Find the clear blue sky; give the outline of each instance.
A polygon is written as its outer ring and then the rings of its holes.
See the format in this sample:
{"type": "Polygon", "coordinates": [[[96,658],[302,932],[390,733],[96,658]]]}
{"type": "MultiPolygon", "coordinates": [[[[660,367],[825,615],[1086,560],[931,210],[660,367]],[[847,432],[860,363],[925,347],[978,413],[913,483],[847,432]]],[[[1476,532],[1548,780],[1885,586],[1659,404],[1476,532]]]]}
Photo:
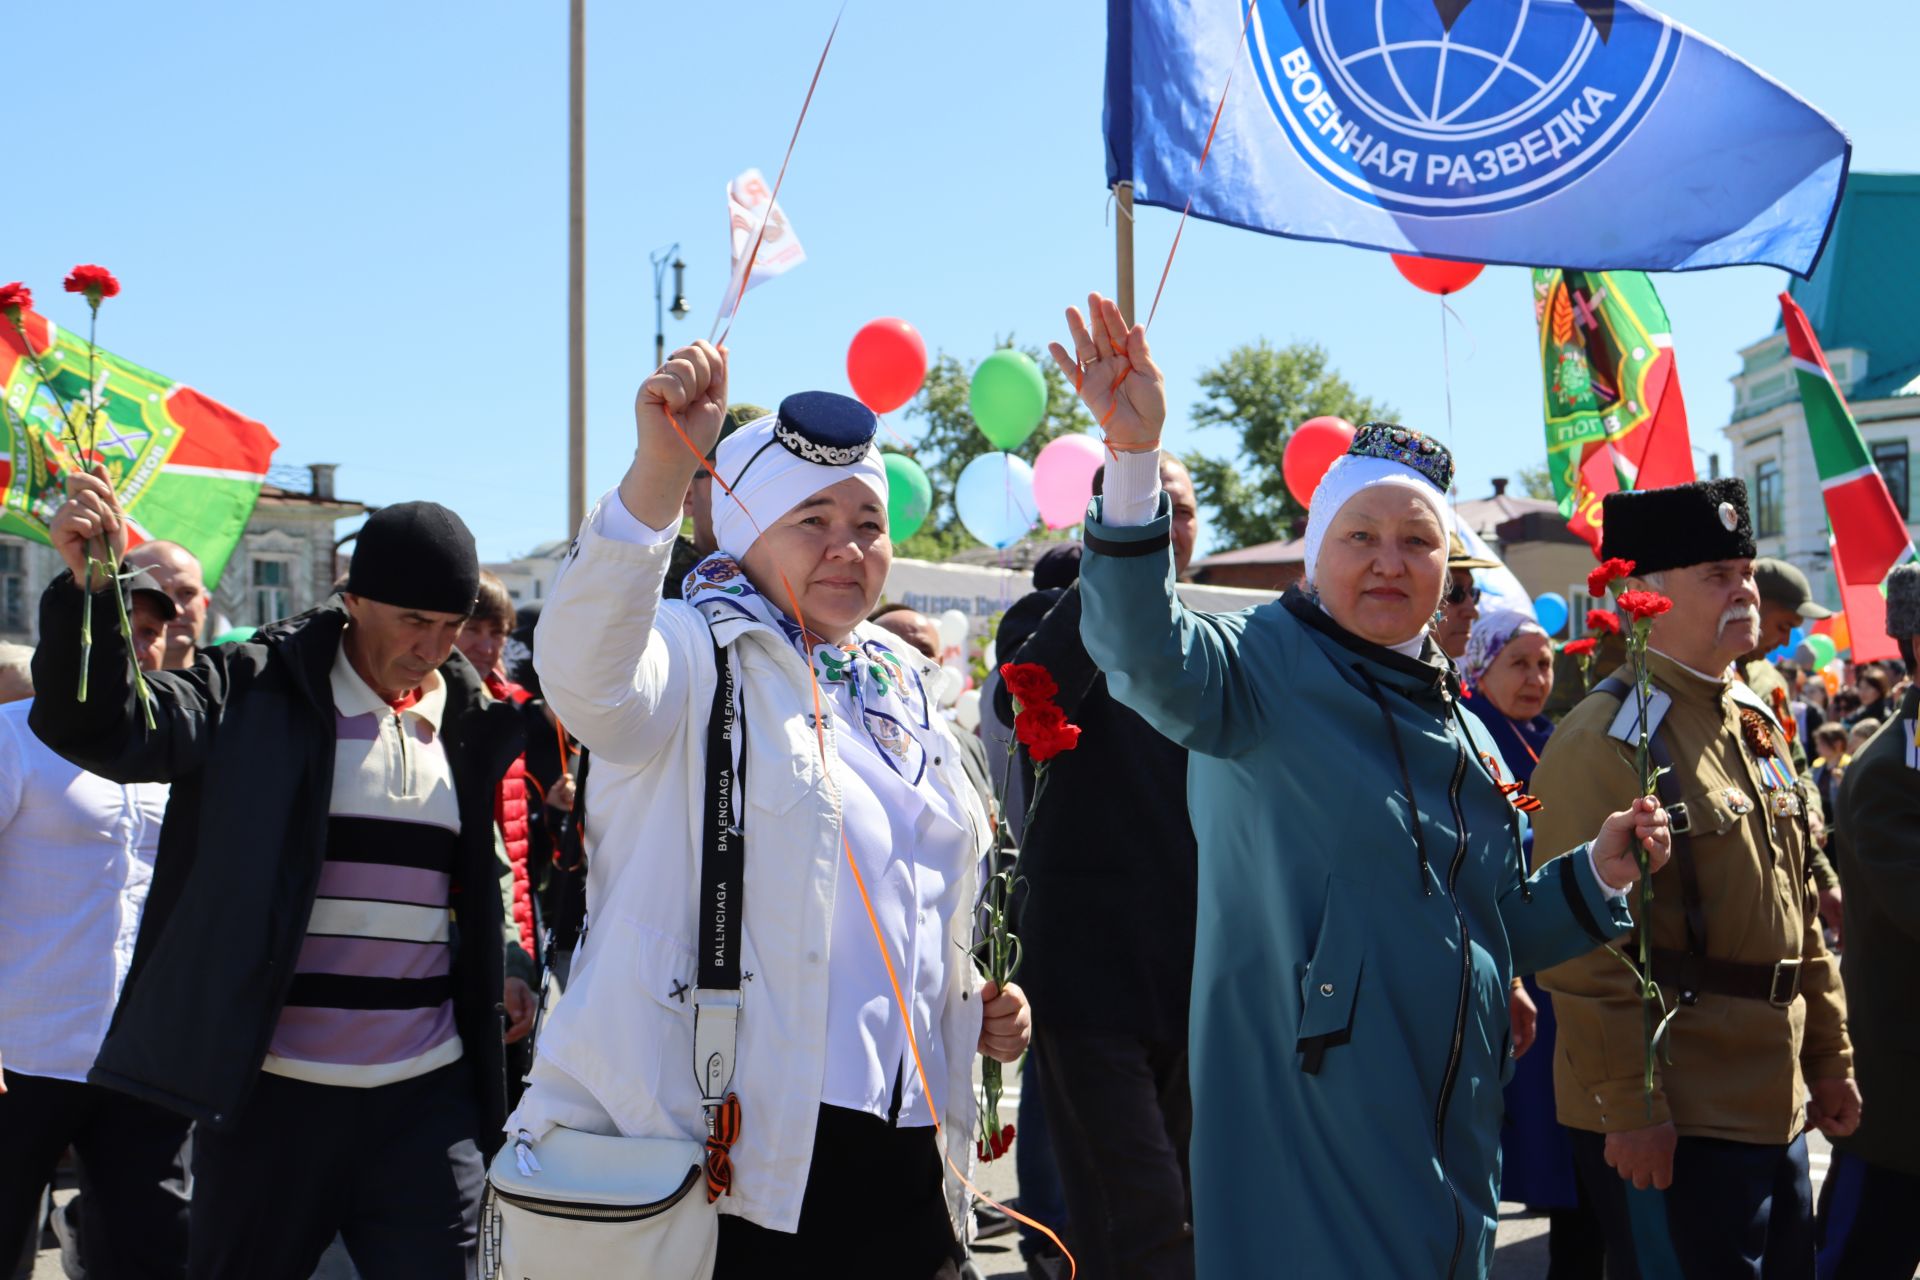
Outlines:
{"type": "MultiPolygon", "coordinates": [[[[83,317],[57,283],[76,261],[108,264],[126,287],[104,316],[103,344],[264,420],[281,440],[280,463],[339,462],[341,493],[379,503],[429,496],[463,512],[488,558],[508,558],[565,532],[566,5],[563,0],[285,4],[97,0],[86,6],[15,6],[7,18],[12,144],[0,220],[0,279],[25,278],[57,321],[83,317]]],[[[749,295],[733,338],[735,398],[768,402],[801,387],[844,389],[844,347],[861,322],[883,314],[906,316],[936,349],[978,358],[1002,335],[1040,342],[1059,333],[1061,308],[1114,278],[1100,131],[1105,5],[1098,0],[930,5],[851,0],[782,195],[810,261],[749,295]]],[[[719,4],[588,0],[589,490],[613,485],[632,447],[631,395],[651,360],[654,313],[648,251],[681,242],[694,314],[669,326],[669,344],[705,335],[728,272],[723,184],[743,167],[776,168],[835,5],[829,0],[719,4]]],[[[1444,422],[1437,308],[1377,254],[1190,224],[1152,338],[1173,385],[1172,447],[1229,451],[1226,433],[1185,428],[1196,373],[1239,342],[1315,339],[1355,384],[1421,427],[1444,422]]],[[[1857,170],[1920,170],[1907,4],[1864,0],[1816,8],[1774,0],[1667,0],[1666,10],[1792,86],[1851,132],[1857,170]]],[[[1453,399],[1463,495],[1542,458],[1539,381],[1525,272],[1493,267],[1454,302],[1471,335],[1454,332],[1453,399]]],[[[1663,279],[1696,443],[1720,447],[1737,349],[1771,329],[1781,271],[1743,267],[1663,279]]],[[[1143,310],[1178,215],[1143,209],[1137,240],[1143,310]]]]}

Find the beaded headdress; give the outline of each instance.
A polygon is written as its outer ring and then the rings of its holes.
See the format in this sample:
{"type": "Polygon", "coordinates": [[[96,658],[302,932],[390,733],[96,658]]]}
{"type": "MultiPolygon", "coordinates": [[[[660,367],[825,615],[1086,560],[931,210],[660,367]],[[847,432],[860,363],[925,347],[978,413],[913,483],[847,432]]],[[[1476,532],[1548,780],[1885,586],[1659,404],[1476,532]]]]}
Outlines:
{"type": "Polygon", "coordinates": [[[1418,472],[1443,494],[1451,489],[1454,467],[1450,451],[1443,445],[1414,430],[1390,423],[1372,422],[1360,426],[1347,452],[1349,456],[1372,457],[1398,463],[1418,472]]]}

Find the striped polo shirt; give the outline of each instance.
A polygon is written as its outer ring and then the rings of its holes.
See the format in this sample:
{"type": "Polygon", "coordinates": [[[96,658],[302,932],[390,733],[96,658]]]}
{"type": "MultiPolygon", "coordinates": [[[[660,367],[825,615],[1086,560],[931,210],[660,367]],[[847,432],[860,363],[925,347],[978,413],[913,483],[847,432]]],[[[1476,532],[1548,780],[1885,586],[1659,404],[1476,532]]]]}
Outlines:
{"type": "Polygon", "coordinates": [[[343,644],[330,675],[338,729],[327,843],[317,894],[289,993],[273,1035],[264,1071],[334,1086],[371,1087],[417,1077],[459,1059],[463,1052],[453,1017],[450,895],[459,828],[458,802],[439,730],[446,699],[445,683],[437,673],[400,709],[387,703],[352,669],[343,644]]]}

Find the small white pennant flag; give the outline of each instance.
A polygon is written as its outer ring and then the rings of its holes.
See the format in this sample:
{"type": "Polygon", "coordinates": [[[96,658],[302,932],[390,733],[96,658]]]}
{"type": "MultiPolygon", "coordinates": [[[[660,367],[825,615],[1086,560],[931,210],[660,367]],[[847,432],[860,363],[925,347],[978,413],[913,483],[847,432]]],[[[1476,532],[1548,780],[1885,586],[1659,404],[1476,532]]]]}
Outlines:
{"type": "Polygon", "coordinates": [[[717,333],[737,307],[745,291],[794,268],[805,260],[804,248],[782,209],[772,200],[772,192],[759,169],[747,169],[728,184],[732,269],[715,328],[717,333]],[[751,274],[742,285],[749,255],[764,220],[765,230],[753,259],[751,274]]]}

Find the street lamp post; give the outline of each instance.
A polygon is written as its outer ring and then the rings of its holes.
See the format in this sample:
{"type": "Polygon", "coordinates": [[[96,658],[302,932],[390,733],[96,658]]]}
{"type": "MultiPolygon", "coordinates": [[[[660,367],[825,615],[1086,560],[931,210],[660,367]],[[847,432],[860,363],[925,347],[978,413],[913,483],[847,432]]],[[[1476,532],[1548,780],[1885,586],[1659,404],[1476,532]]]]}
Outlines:
{"type": "Polygon", "coordinates": [[[667,309],[664,302],[664,276],[670,265],[674,277],[673,300],[669,311],[677,319],[685,318],[690,309],[684,294],[684,261],[678,257],[679,245],[675,244],[650,256],[654,278],[656,309],[656,369],[665,362],[664,317],[667,309]]]}

